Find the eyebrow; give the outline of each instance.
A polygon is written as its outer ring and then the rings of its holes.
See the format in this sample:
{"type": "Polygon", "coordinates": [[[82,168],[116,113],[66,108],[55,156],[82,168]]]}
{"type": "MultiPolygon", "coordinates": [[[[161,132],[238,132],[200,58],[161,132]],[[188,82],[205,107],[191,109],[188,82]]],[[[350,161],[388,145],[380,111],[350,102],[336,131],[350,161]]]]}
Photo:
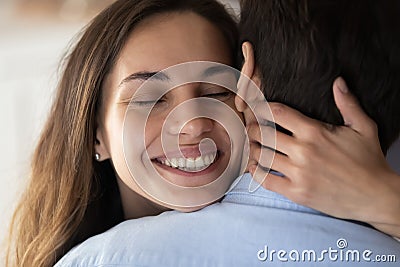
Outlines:
{"type": "Polygon", "coordinates": [[[120,87],[124,84],[131,81],[136,80],[145,81],[151,78],[157,80],[163,81],[167,81],[171,79],[165,74],[165,73],[157,71],[153,72],[141,71],[143,72],[137,72],[130,75],[122,80],[118,87],[120,87]]]}
{"type": "MultiPolygon", "coordinates": [[[[137,72],[132,74],[125,78],[121,81],[118,87],[120,87],[124,84],[135,80],[145,81],[151,78],[160,81],[170,81],[170,77],[168,75],[161,71],[155,71],[151,72],[145,71],[140,71],[142,72],[137,72]]],[[[226,72],[230,72],[234,74],[238,79],[237,74],[237,73],[232,70],[233,69],[228,68],[224,65],[220,65],[216,66],[213,66],[208,68],[202,73],[202,77],[207,77],[215,75],[226,72]]]]}

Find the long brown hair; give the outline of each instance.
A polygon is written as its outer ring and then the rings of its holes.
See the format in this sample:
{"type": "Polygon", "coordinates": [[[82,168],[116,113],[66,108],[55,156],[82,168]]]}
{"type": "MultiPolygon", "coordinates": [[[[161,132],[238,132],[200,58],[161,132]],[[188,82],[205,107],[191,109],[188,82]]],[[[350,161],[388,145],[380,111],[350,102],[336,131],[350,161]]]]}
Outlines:
{"type": "Polygon", "coordinates": [[[96,127],[96,114],[100,104],[102,82],[114,64],[131,31],[144,19],[157,13],[170,12],[191,11],[203,17],[216,25],[232,47],[232,58],[234,58],[237,42],[237,31],[235,21],[222,5],[213,0],[119,0],[97,15],[84,30],[82,36],[65,59],[62,76],[58,85],[56,97],[32,159],[30,182],[13,216],[6,266],[51,266],[71,248],[89,237],[102,232],[123,220],[123,215],[115,175],[110,162],[98,163],[93,159],[96,127]]]}

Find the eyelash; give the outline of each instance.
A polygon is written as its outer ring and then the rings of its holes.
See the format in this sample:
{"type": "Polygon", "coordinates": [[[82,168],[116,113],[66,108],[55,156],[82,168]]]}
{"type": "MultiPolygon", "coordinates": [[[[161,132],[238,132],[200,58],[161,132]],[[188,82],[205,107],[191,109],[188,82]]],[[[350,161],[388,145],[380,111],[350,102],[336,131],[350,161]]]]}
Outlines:
{"type": "Polygon", "coordinates": [[[228,97],[232,95],[233,93],[231,91],[227,91],[225,92],[213,93],[204,95],[203,97],[215,98],[228,97]]]}
{"type": "MultiPolygon", "coordinates": [[[[155,106],[164,102],[165,102],[165,99],[162,98],[157,100],[141,101],[133,101],[129,103],[132,104],[138,107],[144,107],[155,106]]],[[[225,92],[212,93],[203,95],[201,97],[213,98],[217,99],[226,98],[231,98],[229,97],[233,95],[233,92],[229,91],[225,91],[225,92]]]]}
{"type": "Polygon", "coordinates": [[[133,101],[130,103],[138,106],[141,107],[146,107],[156,105],[160,103],[166,101],[162,99],[157,99],[159,100],[142,101],[133,101]]]}

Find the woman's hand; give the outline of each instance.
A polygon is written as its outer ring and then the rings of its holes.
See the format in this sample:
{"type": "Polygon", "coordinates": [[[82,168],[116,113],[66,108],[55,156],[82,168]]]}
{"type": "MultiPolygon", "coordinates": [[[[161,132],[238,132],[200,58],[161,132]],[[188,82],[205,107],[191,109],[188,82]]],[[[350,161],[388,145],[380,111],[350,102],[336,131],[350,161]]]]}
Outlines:
{"type": "MultiPolygon", "coordinates": [[[[292,137],[276,130],[276,150],[282,153],[275,153],[273,162],[270,167],[271,152],[268,141],[275,130],[268,126],[259,126],[255,123],[250,123],[247,127],[251,145],[251,155],[249,163],[249,170],[258,181],[265,179],[262,184],[265,188],[277,192],[298,203],[315,209],[336,217],[367,222],[376,228],[391,235],[400,237],[400,177],[388,165],[380,147],[378,136],[377,126],[362,110],[354,96],[350,94],[343,79],[338,78],[333,85],[335,101],[343,117],[346,126],[336,127],[308,118],[297,111],[279,103],[269,103],[276,123],[293,133],[292,137]],[[285,175],[285,179],[266,171],[269,167],[285,175]]],[[[256,115],[262,118],[266,116],[267,103],[262,103],[255,108],[256,115]]]]}

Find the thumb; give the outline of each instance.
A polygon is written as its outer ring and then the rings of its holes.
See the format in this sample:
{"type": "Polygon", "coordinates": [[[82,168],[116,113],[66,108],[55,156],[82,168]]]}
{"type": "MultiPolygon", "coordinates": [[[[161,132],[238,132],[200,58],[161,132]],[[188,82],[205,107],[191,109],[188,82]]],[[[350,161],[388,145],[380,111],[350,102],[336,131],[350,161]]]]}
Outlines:
{"type": "Polygon", "coordinates": [[[376,134],[376,126],[375,122],[366,115],[355,96],[350,93],[348,88],[343,78],[339,77],[334,81],[333,90],[334,98],[336,105],[340,112],[343,118],[345,125],[358,132],[361,134],[376,134]]]}
{"type": "Polygon", "coordinates": [[[235,105],[236,109],[240,112],[244,112],[245,108],[246,110],[247,105],[246,103],[240,96],[236,95],[235,98],[235,105]]]}

